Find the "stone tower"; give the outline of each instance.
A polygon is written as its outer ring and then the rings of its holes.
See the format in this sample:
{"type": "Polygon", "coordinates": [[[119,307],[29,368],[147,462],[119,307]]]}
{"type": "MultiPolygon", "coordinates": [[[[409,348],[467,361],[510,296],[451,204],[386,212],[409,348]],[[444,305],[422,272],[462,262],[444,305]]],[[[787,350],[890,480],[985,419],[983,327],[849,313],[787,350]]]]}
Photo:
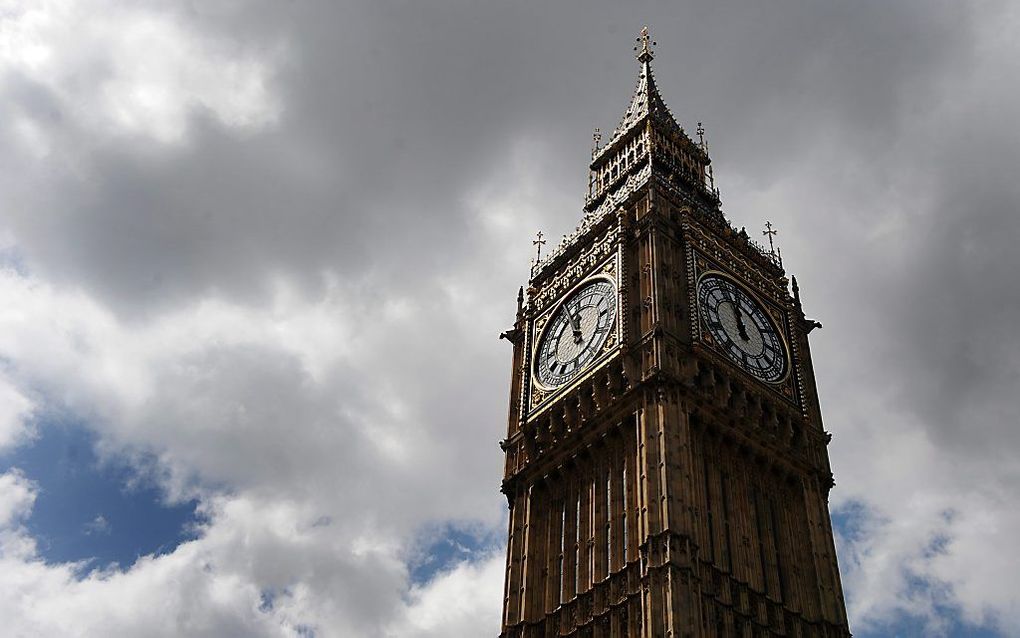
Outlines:
{"type": "Polygon", "coordinates": [[[734,229],[723,215],[700,125],[695,142],[676,121],[658,92],[651,69],[652,45],[644,29],[638,45],[639,82],[621,123],[603,146],[596,135],[583,218],[579,228],[533,267],[526,295],[519,293],[516,323],[504,335],[514,346],[503,486],[510,510],[502,633],[503,638],[536,637],[850,636],[826,502],[832,481],[807,337],[818,324],[804,317],[795,279],[791,290],[779,257],[734,229]]]}

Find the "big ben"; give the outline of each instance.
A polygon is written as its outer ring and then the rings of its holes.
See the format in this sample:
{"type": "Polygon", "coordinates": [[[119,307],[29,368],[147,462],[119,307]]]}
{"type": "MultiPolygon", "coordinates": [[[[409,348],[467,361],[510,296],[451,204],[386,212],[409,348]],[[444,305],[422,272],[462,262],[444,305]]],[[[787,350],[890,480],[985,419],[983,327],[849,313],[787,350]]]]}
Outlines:
{"type": "Polygon", "coordinates": [[[738,636],[846,637],[849,633],[827,502],[832,480],[807,336],[818,324],[805,317],[795,279],[790,282],[778,256],[733,227],[723,214],[700,124],[694,140],[678,123],[659,94],[652,72],[653,45],[644,29],[636,47],[639,72],[636,90],[617,129],[594,145],[582,220],[576,231],[535,264],[512,329],[503,334],[514,344],[503,487],[510,509],[501,637],[508,638],[567,636],[592,638],[738,636]]]}

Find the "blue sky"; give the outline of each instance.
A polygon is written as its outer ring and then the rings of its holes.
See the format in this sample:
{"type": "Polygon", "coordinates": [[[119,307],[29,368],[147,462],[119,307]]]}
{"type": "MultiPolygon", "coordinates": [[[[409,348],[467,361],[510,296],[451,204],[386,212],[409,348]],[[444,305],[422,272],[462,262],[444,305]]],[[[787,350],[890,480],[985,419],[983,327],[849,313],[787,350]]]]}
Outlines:
{"type": "Polygon", "coordinates": [[[52,563],[85,561],[82,571],[115,566],[123,569],[131,566],[140,555],[171,553],[178,544],[197,535],[202,520],[196,513],[196,502],[168,503],[163,490],[150,478],[138,475],[137,466],[115,457],[101,462],[95,451],[95,436],[80,423],[49,421],[38,425],[39,437],[0,457],[0,472],[16,467],[37,485],[38,493],[33,511],[26,523],[27,530],[38,541],[41,558],[52,563]]]}

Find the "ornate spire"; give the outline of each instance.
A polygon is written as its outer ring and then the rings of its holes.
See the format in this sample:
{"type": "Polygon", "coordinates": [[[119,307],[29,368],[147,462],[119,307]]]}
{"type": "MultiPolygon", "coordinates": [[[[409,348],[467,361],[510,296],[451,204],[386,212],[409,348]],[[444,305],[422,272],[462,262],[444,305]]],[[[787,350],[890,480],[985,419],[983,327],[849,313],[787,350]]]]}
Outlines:
{"type": "Polygon", "coordinates": [[[604,145],[594,145],[590,167],[588,194],[585,205],[586,215],[597,217],[614,206],[617,198],[633,191],[655,174],[677,188],[694,193],[714,209],[718,209],[718,197],[711,177],[706,143],[700,144],[691,140],[677,122],[659,93],[651,66],[654,42],[645,26],[641,32],[634,49],[639,66],[638,80],[628,107],[617,127],[604,145]]]}
{"type": "Polygon", "coordinates": [[[681,127],[676,122],[657,89],[651,67],[651,62],[654,57],[653,47],[656,43],[650,39],[648,28],[643,26],[640,35],[637,39],[638,45],[634,47],[640,67],[638,81],[629,106],[609,142],[604,148],[608,148],[618,139],[623,136],[634,126],[646,117],[650,116],[667,127],[680,131],[681,127]]]}

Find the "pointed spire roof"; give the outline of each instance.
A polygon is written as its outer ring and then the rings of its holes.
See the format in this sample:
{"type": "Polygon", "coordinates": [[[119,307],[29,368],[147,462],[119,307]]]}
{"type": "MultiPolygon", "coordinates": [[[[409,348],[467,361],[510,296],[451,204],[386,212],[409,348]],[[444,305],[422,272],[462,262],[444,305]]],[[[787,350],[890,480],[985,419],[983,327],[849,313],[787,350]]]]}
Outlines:
{"type": "Polygon", "coordinates": [[[651,66],[654,45],[645,26],[642,30],[635,50],[639,68],[637,84],[625,114],[606,145],[600,148],[597,136],[590,165],[589,187],[585,207],[589,214],[604,205],[608,198],[627,190],[633,179],[641,183],[654,173],[682,191],[698,194],[711,207],[718,207],[718,195],[715,191],[706,144],[693,141],[678,123],[660,95],[651,66]]]}
{"type": "Polygon", "coordinates": [[[678,131],[682,130],[662,98],[657,88],[651,66],[654,55],[652,48],[656,43],[650,40],[648,27],[643,27],[640,36],[637,40],[639,44],[635,49],[640,68],[637,85],[629,105],[607,146],[612,146],[615,141],[623,136],[646,117],[650,116],[659,123],[678,131]]]}

